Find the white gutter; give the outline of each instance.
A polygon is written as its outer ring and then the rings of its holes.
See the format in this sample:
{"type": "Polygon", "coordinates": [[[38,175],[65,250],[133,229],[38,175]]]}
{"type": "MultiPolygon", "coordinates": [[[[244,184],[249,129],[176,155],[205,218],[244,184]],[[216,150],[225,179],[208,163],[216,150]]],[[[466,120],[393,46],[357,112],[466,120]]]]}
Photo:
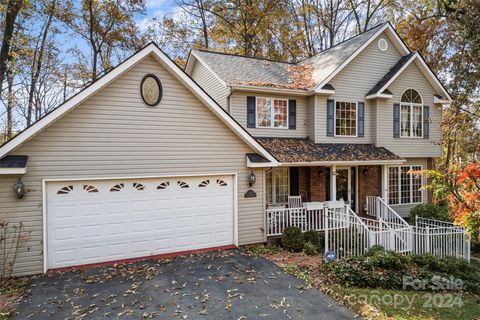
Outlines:
{"type": "Polygon", "coordinates": [[[278,166],[285,167],[308,166],[329,166],[336,165],[340,166],[345,165],[345,166],[364,165],[382,165],[386,164],[393,165],[402,164],[406,162],[405,158],[398,160],[379,160],[357,161],[323,161],[301,162],[279,162],[278,166]]]}
{"type": "Polygon", "coordinates": [[[23,175],[27,173],[27,169],[26,167],[24,168],[0,168],[0,175],[23,175]]]}
{"type": "Polygon", "coordinates": [[[229,84],[229,88],[230,87],[232,91],[246,91],[263,92],[272,94],[273,93],[282,94],[286,94],[298,96],[311,96],[315,94],[315,91],[311,90],[307,91],[291,89],[271,87],[245,85],[244,85],[229,84]]]}

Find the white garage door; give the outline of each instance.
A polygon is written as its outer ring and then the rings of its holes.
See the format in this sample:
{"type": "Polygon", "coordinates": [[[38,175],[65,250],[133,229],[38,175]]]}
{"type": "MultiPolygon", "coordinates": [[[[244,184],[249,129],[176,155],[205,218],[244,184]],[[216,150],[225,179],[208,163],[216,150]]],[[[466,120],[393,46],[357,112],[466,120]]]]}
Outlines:
{"type": "Polygon", "coordinates": [[[108,180],[53,182],[47,183],[47,256],[49,269],[118,260],[160,254],[229,245],[234,244],[234,229],[233,180],[231,176],[206,176],[204,177],[108,180]]]}

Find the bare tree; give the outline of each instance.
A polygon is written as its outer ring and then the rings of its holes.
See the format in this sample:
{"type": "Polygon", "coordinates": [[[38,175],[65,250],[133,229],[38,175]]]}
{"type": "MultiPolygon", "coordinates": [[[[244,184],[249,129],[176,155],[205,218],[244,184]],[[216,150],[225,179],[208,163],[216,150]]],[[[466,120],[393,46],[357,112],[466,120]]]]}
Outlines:
{"type": "Polygon", "coordinates": [[[27,107],[27,127],[32,123],[32,119],[34,98],[35,91],[38,79],[42,70],[42,66],[45,50],[47,46],[48,37],[53,18],[56,10],[57,0],[52,0],[47,5],[45,9],[46,13],[46,20],[42,28],[40,39],[39,43],[37,43],[32,61],[32,75],[29,88],[27,107]]]}
{"type": "Polygon", "coordinates": [[[3,34],[2,45],[0,51],[0,95],[1,95],[3,83],[8,62],[11,60],[11,56],[10,52],[12,41],[12,37],[14,33],[15,26],[15,22],[20,11],[23,5],[23,0],[8,0],[5,17],[5,25],[3,34]]]}

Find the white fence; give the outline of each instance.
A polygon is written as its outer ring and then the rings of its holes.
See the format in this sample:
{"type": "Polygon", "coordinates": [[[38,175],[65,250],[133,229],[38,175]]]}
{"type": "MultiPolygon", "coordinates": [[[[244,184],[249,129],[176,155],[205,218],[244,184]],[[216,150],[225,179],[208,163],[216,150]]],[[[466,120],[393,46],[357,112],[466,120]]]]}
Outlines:
{"type": "Polygon", "coordinates": [[[367,206],[372,210],[368,212],[377,219],[358,217],[347,204],[340,208],[307,209],[303,208],[272,208],[266,210],[267,236],[280,236],[286,227],[299,227],[303,232],[311,230],[324,232],[325,238],[325,252],[334,251],[338,258],[360,255],[374,245],[381,245],[387,250],[408,254],[420,254],[429,253],[439,257],[452,256],[470,261],[470,241],[463,227],[457,226],[447,222],[417,217],[415,226],[410,225],[403,219],[380,198],[367,197],[367,206]]]}
{"type": "Polygon", "coordinates": [[[324,221],[325,231],[325,252],[334,251],[339,259],[348,256],[354,256],[363,254],[369,247],[369,229],[359,217],[348,207],[348,206],[344,206],[345,210],[339,211],[340,210],[325,209],[324,221]]]}

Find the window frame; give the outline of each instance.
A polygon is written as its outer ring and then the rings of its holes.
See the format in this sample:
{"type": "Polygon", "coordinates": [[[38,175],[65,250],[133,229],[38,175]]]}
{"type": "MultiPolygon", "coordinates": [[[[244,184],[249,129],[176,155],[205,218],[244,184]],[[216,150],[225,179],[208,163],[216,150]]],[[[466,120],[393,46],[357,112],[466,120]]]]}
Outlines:
{"type": "Polygon", "coordinates": [[[348,101],[334,100],[334,137],[354,138],[358,138],[358,102],[354,101],[348,101]],[[337,116],[337,103],[351,103],[355,105],[355,112],[356,116],[355,121],[356,125],[355,126],[355,130],[356,134],[354,135],[337,135],[336,131],[337,127],[337,122],[336,124],[337,116]]]}
{"type": "MultiPolygon", "coordinates": [[[[409,202],[402,203],[402,168],[408,168],[407,172],[412,171],[412,167],[419,167],[419,170],[422,171],[424,166],[421,164],[411,164],[409,165],[402,165],[388,166],[387,172],[388,176],[386,180],[388,181],[387,191],[388,197],[388,206],[414,205],[421,204],[426,202],[426,195],[425,190],[420,190],[421,194],[421,198],[420,202],[413,202],[414,196],[413,183],[414,175],[409,173],[409,202]],[[393,204],[391,203],[390,190],[390,169],[395,167],[397,176],[397,203],[393,204]]],[[[425,179],[424,175],[421,175],[421,189],[425,184],[425,179]]]]}
{"type": "Polygon", "coordinates": [[[424,118],[423,112],[424,114],[423,98],[419,91],[415,89],[409,88],[402,92],[399,103],[400,107],[399,114],[399,119],[400,123],[399,125],[400,133],[399,137],[406,139],[423,139],[424,133],[424,121],[423,116],[424,118]],[[410,115],[409,116],[409,134],[410,135],[406,136],[402,134],[402,106],[407,106],[409,110],[410,115]],[[420,107],[420,114],[421,136],[414,136],[413,133],[414,131],[413,126],[414,120],[413,122],[414,117],[413,113],[414,107],[420,107]],[[420,97],[421,103],[406,102],[402,102],[402,98],[407,90],[414,90],[418,95],[420,97]]]}
{"type": "Polygon", "coordinates": [[[288,167],[285,167],[281,168],[271,168],[266,170],[265,173],[265,201],[268,207],[269,206],[277,206],[286,205],[288,202],[288,195],[290,195],[290,171],[288,167]],[[275,170],[284,170],[286,171],[287,179],[287,198],[285,202],[283,203],[278,203],[277,204],[276,199],[277,198],[276,191],[275,170]],[[272,175],[272,191],[271,196],[272,202],[268,202],[268,194],[267,194],[269,191],[266,185],[267,178],[266,176],[270,171],[272,175]]]}
{"type": "Polygon", "coordinates": [[[255,128],[262,129],[271,129],[288,130],[289,128],[289,100],[284,98],[280,98],[268,97],[257,96],[255,102],[255,128]],[[272,101],[272,107],[270,121],[271,125],[269,126],[259,126],[258,123],[258,100],[260,99],[266,99],[264,100],[271,99],[272,101]],[[275,100],[284,101],[286,102],[286,126],[284,127],[276,127],[274,126],[275,118],[275,100]]]}

